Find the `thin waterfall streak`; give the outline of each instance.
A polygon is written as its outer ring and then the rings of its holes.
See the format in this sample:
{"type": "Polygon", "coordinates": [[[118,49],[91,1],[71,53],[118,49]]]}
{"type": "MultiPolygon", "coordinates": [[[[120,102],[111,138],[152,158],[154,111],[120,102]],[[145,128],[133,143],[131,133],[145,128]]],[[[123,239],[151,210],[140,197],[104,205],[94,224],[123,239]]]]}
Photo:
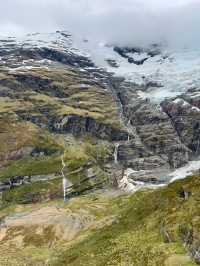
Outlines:
{"type": "Polygon", "coordinates": [[[64,203],[66,200],[66,193],[67,179],[65,178],[63,178],[63,193],[64,203]]]}
{"type": "Polygon", "coordinates": [[[116,145],[115,143],[114,157],[114,161],[116,165],[118,162],[118,153],[119,143],[118,143],[116,145]]]}
{"type": "Polygon", "coordinates": [[[61,159],[62,163],[61,174],[62,174],[63,182],[63,193],[64,203],[66,200],[66,192],[67,180],[64,173],[64,168],[65,170],[66,165],[64,161],[64,156],[62,155],[61,159]]]}

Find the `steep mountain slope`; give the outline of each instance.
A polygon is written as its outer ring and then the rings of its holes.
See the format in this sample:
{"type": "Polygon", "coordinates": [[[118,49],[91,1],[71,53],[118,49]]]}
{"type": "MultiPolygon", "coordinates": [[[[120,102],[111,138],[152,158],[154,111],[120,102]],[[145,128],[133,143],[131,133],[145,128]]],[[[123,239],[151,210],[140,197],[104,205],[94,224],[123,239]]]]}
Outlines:
{"type": "Polygon", "coordinates": [[[149,96],[153,101],[158,102],[162,101],[166,97],[173,97],[187,91],[187,90],[195,87],[199,87],[200,82],[199,75],[199,59],[200,49],[191,49],[186,47],[182,49],[176,49],[169,47],[165,43],[157,44],[153,44],[149,47],[119,47],[114,44],[108,44],[91,39],[83,40],[75,38],[73,45],[80,48],[82,50],[99,66],[105,68],[109,71],[115,73],[115,75],[125,77],[127,81],[131,81],[136,84],[139,88],[137,89],[140,96],[145,98],[149,96]]]}
{"type": "MultiPolygon", "coordinates": [[[[119,114],[118,107],[111,93],[106,84],[102,84],[101,78],[96,78],[89,72],[83,72],[79,67],[72,67],[77,62],[84,65],[93,65],[88,59],[77,54],[72,53],[71,50],[60,51],[60,42],[57,48],[47,51],[50,47],[38,48],[31,45],[26,48],[16,42],[2,40],[1,55],[1,75],[0,80],[1,108],[0,112],[1,118],[1,142],[1,165],[5,167],[1,172],[1,191],[3,191],[30,181],[39,181],[45,179],[45,174],[47,179],[61,177],[61,169],[62,167],[61,156],[66,149],[68,161],[72,161],[71,165],[68,165],[68,171],[74,171],[82,167],[82,171],[83,181],[87,176],[84,172],[98,164],[90,153],[92,153],[92,149],[99,151],[98,147],[101,146],[103,155],[105,149],[108,149],[108,158],[112,148],[103,148],[110,145],[108,141],[115,140],[126,140],[128,135],[122,124],[119,114]],[[77,150],[80,145],[84,145],[82,154],[77,150]],[[98,143],[98,139],[104,140],[108,143],[98,143]],[[73,167],[73,160],[79,160],[73,167]],[[83,140],[92,136],[93,140],[83,140]],[[46,59],[51,56],[51,60],[46,59]],[[60,63],[60,58],[64,61],[60,63]]],[[[102,75],[100,70],[97,75],[102,75]]],[[[98,155],[100,161],[102,156],[98,155]]]]}
{"type": "MultiPolygon", "coordinates": [[[[95,50],[94,41],[81,39],[66,32],[59,31],[51,34],[31,34],[21,38],[9,38],[0,40],[0,56],[1,74],[0,78],[1,122],[3,128],[15,128],[13,134],[8,130],[3,129],[4,138],[1,139],[8,144],[3,146],[1,164],[4,168],[1,174],[3,182],[1,191],[10,187],[18,185],[28,180],[38,180],[38,174],[44,179],[44,174],[49,174],[59,178],[62,166],[62,154],[69,143],[76,146],[78,142],[84,144],[84,138],[89,136],[91,142],[105,146],[108,152],[103,164],[104,171],[109,180],[121,179],[124,169],[131,168],[136,174],[136,178],[131,175],[132,185],[137,185],[137,181],[146,183],[159,183],[169,179],[167,176],[171,169],[180,167],[187,163],[190,159],[199,155],[199,121],[200,117],[198,96],[198,82],[196,76],[196,68],[192,64],[194,57],[198,55],[198,51],[192,53],[186,50],[182,53],[171,54],[165,50],[163,45],[153,45],[148,48],[139,48],[121,47],[100,44],[95,50]],[[181,90],[186,92],[178,98],[165,100],[165,94],[160,98],[151,93],[156,91],[165,92],[173,97],[172,89],[178,94],[181,90]],[[192,72],[190,79],[190,84],[186,82],[187,77],[179,68],[183,61],[188,66],[187,73],[192,72]],[[180,97],[192,107],[186,113],[180,109],[180,97]],[[38,163],[44,168],[53,162],[55,167],[49,171],[45,170],[38,171],[38,163]],[[167,75],[170,69],[179,75],[177,79],[167,75]],[[128,69],[125,73],[121,72],[122,77],[117,76],[124,66],[125,60],[128,69]],[[18,135],[20,139],[20,134],[26,135],[23,139],[12,141],[18,135]],[[154,75],[153,72],[162,72],[161,76],[166,78],[159,79],[160,75],[154,75]],[[25,165],[36,165],[36,171],[25,165]],[[140,75],[142,83],[135,76],[136,72],[140,75]],[[131,71],[131,81],[127,76],[127,71],[131,71]],[[169,101],[173,101],[174,108],[169,106],[169,101]],[[176,82],[173,87],[169,80],[176,82]],[[179,114],[184,113],[184,120],[179,114]],[[12,170],[20,167],[20,171],[12,170]],[[162,97],[164,101],[158,104],[162,97]],[[23,133],[19,132],[23,126],[23,133]],[[24,159],[29,161],[24,163],[24,159]]],[[[79,167],[71,171],[79,171],[79,167]]]]}
{"type": "MultiPolygon", "coordinates": [[[[0,38],[0,176],[1,212],[0,243],[2,247],[0,263],[11,265],[62,265],[109,265],[120,265],[129,261],[137,265],[194,265],[189,258],[184,255],[188,249],[191,258],[196,258],[194,252],[199,251],[196,220],[199,214],[190,215],[195,234],[195,241],[191,243],[182,239],[177,228],[185,226],[180,220],[185,217],[184,213],[193,208],[198,212],[195,184],[198,185],[199,176],[161,188],[172,179],[184,177],[199,169],[200,137],[200,113],[198,61],[198,51],[187,51],[172,53],[162,46],[155,44],[148,48],[128,47],[99,44],[92,40],[81,39],[66,32],[59,31],[51,34],[32,34],[19,38],[0,38]],[[137,191],[145,188],[157,188],[157,191],[146,190],[131,196],[118,196],[123,192],[137,191]],[[163,216],[173,222],[169,222],[169,230],[163,226],[163,216]],[[8,259],[2,254],[11,249],[8,259]],[[63,193],[68,202],[63,205],[62,201],[63,193]],[[116,256],[112,251],[116,245],[116,256]],[[26,260],[31,253],[31,261],[26,260]],[[93,231],[102,228],[97,234],[93,231]],[[172,216],[177,210],[177,217],[172,216]],[[157,228],[164,230],[161,234],[157,228]],[[112,250],[107,247],[110,242],[112,250]],[[52,246],[53,252],[47,249],[52,246]],[[186,250],[182,246],[186,242],[186,250]],[[21,252],[23,246],[26,253],[21,252]]],[[[186,227],[191,228],[188,220],[186,227]]]]}

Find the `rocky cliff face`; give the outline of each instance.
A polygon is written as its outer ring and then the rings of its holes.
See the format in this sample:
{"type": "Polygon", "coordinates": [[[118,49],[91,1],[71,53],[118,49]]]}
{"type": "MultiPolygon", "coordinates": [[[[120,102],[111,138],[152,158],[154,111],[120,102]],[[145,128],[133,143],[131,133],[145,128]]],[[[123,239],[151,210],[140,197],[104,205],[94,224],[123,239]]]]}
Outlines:
{"type": "Polygon", "coordinates": [[[200,144],[199,146],[200,127],[200,123],[199,125],[200,119],[200,99],[199,90],[193,89],[182,95],[181,95],[175,99],[165,101],[162,103],[163,109],[168,115],[171,119],[176,130],[182,142],[186,144],[192,151],[194,156],[199,154],[200,144]]]}
{"type": "MultiPolygon", "coordinates": [[[[71,35],[65,32],[58,32],[51,34],[33,34],[21,39],[15,38],[0,39],[0,245],[0,265],[73,265],[139,265],[143,266],[192,265],[199,262],[199,174],[166,185],[171,180],[184,177],[199,169],[199,160],[188,163],[191,159],[197,160],[200,154],[200,100],[198,71],[191,66],[188,73],[182,70],[182,61],[179,56],[167,54],[156,44],[147,49],[124,47],[114,47],[110,45],[96,45],[90,56],[78,48],[71,35]]],[[[82,49],[91,52],[90,42],[84,42],[82,49]]]]}
{"type": "Polygon", "coordinates": [[[67,115],[69,116],[64,116],[61,120],[57,122],[53,122],[52,126],[50,123],[50,129],[55,132],[62,133],[70,134],[70,133],[77,137],[83,137],[87,134],[91,134],[94,137],[102,139],[106,139],[112,141],[123,141],[127,140],[128,136],[128,132],[124,129],[120,129],[114,128],[113,129],[111,125],[107,125],[99,122],[93,118],[89,117],[83,117],[75,115],[67,115]]]}
{"type": "MultiPolygon", "coordinates": [[[[153,103],[147,98],[144,100],[137,96],[135,85],[126,83],[123,82],[119,84],[119,81],[115,86],[116,90],[121,102],[128,129],[132,134],[134,136],[131,142],[135,142],[135,147],[131,147],[134,153],[138,146],[138,155],[134,156],[132,153],[132,159],[137,159],[134,157],[139,157],[147,159],[152,157],[152,156],[157,158],[158,167],[162,166],[165,162],[167,164],[172,168],[176,168],[181,166],[188,162],[191,151],[179,137],[178,133],[176,129],[173,125],[173,122],[165,111],[157,104],[153,103]]],[[[128,152],[130,155],[130,146],[128,152]]],[[[152,165],[155,167],[155,164],[152,165]]]]}
{"type": "MultiPolygon", "coordinates": [[[[120,62],[108,58],[104,61],[109,64],[109,69],[101,68],[90,57],[73,46],[72,35],[62,32],[55,33],[43,36],[39,34],[30,35],[23,39],[10,38],[0,40],[0,122],[2,138],[0,157],[1,175],[4,182],[3,187],[11,188],[26,182],[27,177],[34,180],[34,176],[53,175],[59,177],[61,166],[61,161],[60,157],[68,147],[83,145],[89,140],[90,144],[103,147],[98,153],[102,152],[105,156],[91,154],[85,147],[79,159],[84,161],[84,165],[73,163],[69,165],[70,171],[79,171],[81,166],[85,170],[90,166],[99,168],[102,175],[112,180],[112,174],[119,170],[120,179],[126,167],[138,172],[139,177],[143,176],[140,171],[149,171],[153,175],[161,169],[168,171],[174,168],[178,168],[186,164],[192,156],[197,157],[200,151],[199,137],[200,123],[199,110],[200,104],[198,87],[191,89],[175,98],[165,100],[160,103],[155,103],[150,97],[145,97],[149,92],[164,87],[161,81],[142,76],[143,83],[114,75],[110,70],[120,68],[120,62]],[[16,170],[22,164],[21,172],[16,170]],[[32,169],[30,165],[35,165],[36,169],[32,169]],[[49,168],[49,164],[55,166],[49,168]],[[105,154],[105,145],[107,150],[105,154]]],[[[148,49],[112,47],[112,52],[135,67],[144,67],[151,62],[165,64],[169,57],[162,53],[161,47],[154,45],[148,49]]],[[[84,172],[82,180],[87,180],[87,176],[84,172]]],[[[77,160],[73,153],[72,159],[77,160]]]]}

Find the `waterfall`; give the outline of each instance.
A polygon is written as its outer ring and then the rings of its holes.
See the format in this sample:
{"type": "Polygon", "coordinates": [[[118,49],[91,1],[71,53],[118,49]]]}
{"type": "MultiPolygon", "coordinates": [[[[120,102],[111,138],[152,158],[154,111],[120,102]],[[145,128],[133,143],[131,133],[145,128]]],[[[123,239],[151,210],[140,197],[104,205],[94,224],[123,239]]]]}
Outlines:
{"type": "Polygon", "coordinates": [[[127,128],[128,134],[127,141],[129,144],[130,140],[131,128],[131,120],[128,120],[126,128],[127,128]]]}
{"type": "Polygon", "coordinates": [[[118,162],[118,153],[119,143],[117,143],[115,144],[114,155],[114,161],[116,165],[118,162]]]}
{"type": "Polygon", "coordinates": [[[66,166],[65,162],[64,161],[64,156],[62,155],[61,159],[62,163],[62,167],[61,172],[63,180],[63,198],[65,203],[66,199],[66,195],[67,189],[66,191],[67,185],[67,180],[64,174],[64,170],[66,166]]]}
{"type": "Polygon", "coordinates": [[[67,183],[67,179],[65,178],[63,178],[63,198],[65,203],[66,199],[66,195],[67,193],[66,194],[67,190],[66,192],[67,183]]]}

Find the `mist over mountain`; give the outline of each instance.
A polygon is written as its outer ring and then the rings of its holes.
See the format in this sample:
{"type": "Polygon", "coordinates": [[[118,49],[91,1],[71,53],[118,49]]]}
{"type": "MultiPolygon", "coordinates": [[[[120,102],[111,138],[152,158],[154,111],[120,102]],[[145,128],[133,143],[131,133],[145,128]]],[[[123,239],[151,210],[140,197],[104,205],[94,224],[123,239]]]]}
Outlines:
{"type": "Polygon", "coordinates": [[[159,266],[200,266],[200,82],[200,0],[6,0],[2,0],[0,22],[0,266],[159,266]]]}
{"type": "Polygon", "coordinates": [[[196,0],[169,1],[153,0],[145,0],[139,1],[135,0],[115,1],[97,0],[93,1],[89,0],[66,1],[62,0],[45,0],[41,1],[37,0],[33,1],[17,0],[9,0],[1,4],[0,31],[1,35],[13,35],[32,32],[51,32],[58,29],[67,30],[84,37],[88,36],[101,41],[114,43],[120,45],[146,45],[157,42],[165,42],[173,46],[189,46],[197,45],[199,41],[200,23],[200,19],[199,15],[200,9],[200,2],[196,0]]]}

